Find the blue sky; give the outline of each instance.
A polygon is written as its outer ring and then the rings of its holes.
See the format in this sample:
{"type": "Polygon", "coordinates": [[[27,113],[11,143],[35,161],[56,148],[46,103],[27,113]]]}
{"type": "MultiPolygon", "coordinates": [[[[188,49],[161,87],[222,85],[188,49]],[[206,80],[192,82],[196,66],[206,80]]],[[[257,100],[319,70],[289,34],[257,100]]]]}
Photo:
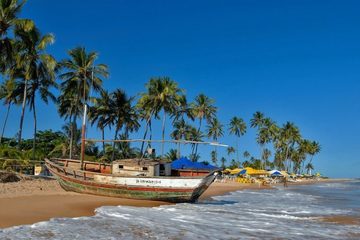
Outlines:
{"type": "MultiPolygon", "coordinates": [[[[145,83],[153,76],[169,76],[180,84],[191,101],[198,93],[203,93],[215,99],[219,110],[219,119],[225,124],[235,115],[242,117],[248,122],[255,111],[261,111],[280,124],[292,120],[301,130],[303,137],[319,141],[323,150],[314,160],[316,170],[333,177],[360,177],[360,123],[360,82],[360,18],[358,1],[258,1],[254,0],[232,1],[123,1],[110,0],[98,1],[93,0],[83,1],[64,0],[60,1],[29,0],[24,7],[23,16],[34,19],[43,33],[52,32],[57,40],[48,50],[58,59],[65,58],[67,50],[77,46],[82,46],[100,53],[98,63],[109,64],[111,75],[104,85],[108,89],[123,88],[132,96],[144,90],[145,83]]],[[[60,129],[63,122],[58,116],[55,106],[39,104],[39,129],[60,129]]],[[[241,140],[241,151],[247,150],[255,156],[259,155],[259,148],[255,143],[255,131],[251,128],[241,140]]],[[[20,108],[11,112],[7,135],[13,136],[18,129],[20,108]]],[[[26,113],[24,137],[31,137],[33,125],[31,115],[26,113]]],[[[202,160],[208,160],[211,147],[201,147],[202,160]]],[[[220,140],[233,146],[235,138],[226,136],[220,140]]],[[[100,136],[95,129],[89,129],[89,136],[94,137],[100,136]]],[[[160,138],[159,123],[157,123],[155,137],[160,138]]],[[[0,117],[4,117],[5,109],[2,105],[0,109],[0,117]]],[[[112,139],[112,134],[108,132],[107,137],[112,139]]]]}

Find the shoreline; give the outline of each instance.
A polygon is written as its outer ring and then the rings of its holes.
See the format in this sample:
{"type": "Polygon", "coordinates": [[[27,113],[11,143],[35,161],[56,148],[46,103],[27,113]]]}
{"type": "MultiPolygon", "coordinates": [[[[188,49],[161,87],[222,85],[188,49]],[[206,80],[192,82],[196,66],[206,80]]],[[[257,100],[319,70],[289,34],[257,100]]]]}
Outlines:
{"type": "MultiPolygon", "coordinates": [[[[140,207],[156,207],[162,205],[170,205],[175,203],[163,202],[159,201],[141,200],[127,199],[80,194],[72,192],[67,192],[60,187],[56,180],[46,179],[37,179],[33,180],[25,180],[13,183],[0,183],[0,228],[6,228],[20,225],[31,224],[43,221],[47,221],[52,218],[79,217],[94,216],[96,208],[103,206],[119,206],[117,205],[140,207]]],[[[206,190],[199,200],[209,199],[213,196],[224,195],[235,191],[249,189],[270,189],[274,186],[265,185],[239,183],[235,182],[215,182],[206,190]]],[[[316,184],[316,183],[345,181],[345,179],[325,179],[321,181],[306,181],[293,183],[289,183],[289,186],[293,185],[316,184]]]]}

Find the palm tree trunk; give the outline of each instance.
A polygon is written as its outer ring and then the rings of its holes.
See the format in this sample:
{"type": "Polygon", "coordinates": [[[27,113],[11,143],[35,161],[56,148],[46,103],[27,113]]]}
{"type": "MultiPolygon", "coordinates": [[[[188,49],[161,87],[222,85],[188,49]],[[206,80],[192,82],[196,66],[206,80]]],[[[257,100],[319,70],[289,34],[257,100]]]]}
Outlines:
{"type": "MultiPolygon", "coordinates": [[[[74,113],[73,118],[72,122],[70,119],[70,135],[69,152],[69,159],[72,159],[73,145],[74,136],[75,128],[76,116],[74,113]]],[[[71,117],[70,118],[71,120],[71,117]]]]}
{"type": "MultiPolygon", "coordinates": [[[[35,158],[36,144],[36,140],[37,124],[37,119],[35,106],[34,99],[33,102],[33,107],[32,105],[33,111],[34,125],[34,129],[33,144],[33,161],[35,158]]],[[[36,97],[34,96],[33,96],[34,98],[36,97]]]]}
{"type": "Polygon", "coordinates": [[[198,132],[200,132],[202,123],[202,117],[201,119],[200,117],[199,122],[198,132]]]}
{"type": "Polygon", "coordinates": [[[143,140],[144,140],[141,145],[141,149],[140,152],[143,157],[143,153],[145,141],[148,131],[149,127],[149,120],[150,120],[149,118],[146,122],[146,128],[144,133],[143,140]]]}
{"type": "MultiPolygon", "coordinates": [[[[115,141],[113,143],[112,156],[111,161],[114,161],[115,155],[115,141]]],[[[118,130],[119,132],[118,126],[115,131],[115,133],[114,140],[117,140],[118,130]]]]}
{"type": "Polygon", "coordinates": [[[288,160],[288,153],[289,147],[290,146],[286,145],[286,149],[284,162],[285,164],[285,170],[288,171],[289,167],[288,168],[288,163],[287,158],[288,160]]]}
{"type": "Polygon", "coordinates": [[[178,143],[177,156],[177,157],[179,160],[181,155],[180,152],[180,143],[178,143]]]}
{"type": "Polygon", "coordinates": [[[164,148],[165,132],[165,127],[166,117],[166,113],[164,109],[164,113],[162,125],[162,139],[161,154],[162,158],[164,155],[164,148]]]}
{"type": "MultiPolygon", "coordinates": [[[[200,133],[202,124],[202,118],[200,118],[199,121],[198,133],[200,133]]],[[[198,144],[196,144],[195,147],[195,154],[194,154],[196,157],[198,150],[198,144]]]]}
{"type": "Polygon", "coordinates": [[[236,138],[236,142],[237,156],[237,161],[241,161],[239,159],[239,140],[240,139],[236,138]]]}
{"type": "Polygon", "coordinates": [[[150,139],[149,145],[150,149],[152,147],[151,143],[152,137],[152,124],[150,119],[149,124],[149,128],[150,132],[149,141],[150,139]]]}
{"type": "Polygon", "coordinates": [[[105,137],[104,134],[105,136],[104,132],[104,128],[101,129],[102,133],[102,141],[103,139],[102,145],[103,151],[103,155],[105,155],[105,144],[104,139],[105,141],[105,137]]]}
{"type": "Polygon", "coordinates": [[[2,131],[0,138],[0,143],[1,145],[2,141],[4,134],[7,123],[8,118],[11,106],[11,103],[8,103],[7,111],[3,126],[2,131]]]}
{"type": "Polygon", "coordinates": [[[20,126],[18,136],[18,149],[20,149],[21,142],[22,138],[22,134],[23,124],[25,112],[26,103],[27,95],[27,79],[25,79],[24,85],[23,100],[22,105],[22,109],[20,121],[20,126]]]}

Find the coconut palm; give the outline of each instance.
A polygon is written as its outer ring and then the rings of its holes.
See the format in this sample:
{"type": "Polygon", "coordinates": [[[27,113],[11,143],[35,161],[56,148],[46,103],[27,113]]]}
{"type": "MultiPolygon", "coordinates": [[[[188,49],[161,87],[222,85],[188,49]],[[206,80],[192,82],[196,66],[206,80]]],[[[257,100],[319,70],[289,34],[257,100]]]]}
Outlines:
{"type": "Polygon", "coordinates": [[[246,159],[247,159],[251,156],[249,152],[248,151],[244,151],[243,153],[243,157],[246,159]]]}
{"type": "MultiPolygon", "coordinates": [[[[17,42],[16,49],[17,53],[15,57],[16,59],[16,65],[10,70],[9,75],[13,78],[17,78],[22,80],[19,85],[23,91],[22,109],[20,121],[20,125],[18,137],[18,143],[20,148],[22,135],[23,123],[26,105],[28,99],[35,99],[36,92],[43,90],[48,86],[53,85],[55,80],[55,73],[56,61],[52,56],[46,53],[46,47],[54,42],[54,36],[50,34],[41,35],[40,31],[35,27],[28,31],[26,31],[21,27],[16,26],[15,31],[15,35],[21,40],[17,42]],[[46,87],[39,87],[44,86],[46,87]]],[[[33,100],[33,104],[31,104],[34,115],[34,132],[36,132],[36,113],[34,109],[35,100],[33,100]]],[[[47,95],[46,99],[50,96],[44,93],[43,96],[47,95]]]]}
{"type": "Polygon", "coordinates": [[[179,95],[184,91],[179,88],[176,82],[172,80],[168,77],[159,77],[157,78],[153,78],[146,84],[147,92],[141,95],[145,98],[146,103],[151,105],[153,109],[153,114],[157,117],[160,111],[163,110],[162,131],[162,136],[161,155],[165,154],[164,153],[165,128],[166,118],[167,114],[171,114],[174,113],[175,109],[179,104],[179,95]]]}
{"type": "MultiPolygon", "coordinates": [[[[261,155],[263,155],[265,148],[264,150],[265,145],[271,142],[272,138],[272,134],[271,129],[274,123],[273,122],[270,118],[263,118],[261,122],[261,125],[258,125],[258,131],[256,139],[256,142],[260,145],[261,149],[261,155]]],[[[266,168],[266,161],[263,162],[263,167],[266,168]]]]}
{"type": "MultiPolygon", "coordinates": [[[[199,120],[198,132],[201,132],[202,122],[204,120],[206,120],[208,124],[209,123],[211,122],[213,118],[215,118],[217,110],[217,108],[213,105],[215,101],[212,99],[203,94],[199,94],[195,99],[194,103],[190,104],[193,112],[193,116],[199,120]]],[[[196,145],[194,154],[197,155],[198,145],[196,145]]]]}
{"type": "Polygon", "coordinates": [[[76,121],[72,120],[78,118],[82,115],[82,111],[81,106],[79,102],[79,98],[72,92],[66,92],[68,93],[63,93],[59,96],[57,100],[58,106],[58,112],[61,118],[62,116],[66,121],[68,118],[69,122],[68,125],[70,126],[69,143],[69,147],[70,151],[68,152],[69,154],[69,158],[72,159],[73,147],[74,132],[77,128],[76,121]]]}
{"type": "Polygon", "coordinates": [[[237,161],[239,161],[239,148],[238,141],[241,135],[242,137],[246,132],[246,124],[242,118],[234,117],[230,120],[229,129],[229,133],[234,135],[237,137],[236,140],[236,147],[237,161]]]}
{"type": "Polygon", "coordinates": [[[319,142],[313,141],[311,144],[310,148],[309,153],[311,156],[310,163],[312,163],[312,162],[314,155],[318,154],[321,150],[321,146],[320,146],[319,142]]]}
{"type": "Polygon", "coordinates": [[[29,108],[33,113],[34,124],[33,151],[33,158],[35,157],[36,145],[37,122],[36,108],[36,104],[37,94],[38,94],[40,98],[44,103],[48,104],[49,100],[53,102],[56,102],[56,98],[54,94],[50,91],[51,87],[56,87],[54,72],[54,69],[50,70],[47,71],[46,75],[40,78],[34,80],[30,82],[29,87],[28,93],[29,101],[28,99],[29,108]]]}
{"type": "Polygon", "coordinates": [[[19,18],[20,13],[25,2],[26,1],[12,0],[1,0],[0,3],[0,73],[4,74],[9,68],[13,67],[15,60],[14,56],[16,55],[15,45],[17,44],[17,36],[10,31],[15,31],[15,28],[20,28],[25,31],[31,30],[35,26],[32,20],[19,18]]]}
{"type": "Polygon", "coordinates": [[[228,156],[229,156],[236,151],[235,148],[230,146],[230,147],[227,148],[227,152],[228,156]]]}
{"type": "MultiPolygon", "coordinates": [[[[191,129],[190,128],[192,127],[187,124],[186,123],[184,119],[176,121],[175,121],[173,125],[174,130],[173,131],[171,134],[171,137],[176,140],[180,140],[185,139],[191,129]]],[[[180,158],[180,147],[181,145],[179,141],[177,144],[178,147],[177,152],[178,156],[176,157],[180,158]]]]}
{"type": "Polygon", "coordinates": [[[165,156],[166,159],[170,161],[174,161],[174,160],[178,159],[178,154],[176,149],[170,149],[169,151],[165,156]]]}
{"type": "Polygon", "coordinates": [[[195,117],[194,116],[193,110],[189,104],[187,102],[186,96],[184,95],[179,95],[178,100],[178,104],[179,105],[175,106],[175,109],[173,113],[172,112],[173,122],[180,120],[184,120],[184,118],[185,116],[191,120],[194,121],[195,117]]]}
{"type": "Polygon", "coordinates": [[[258,111],[253,114],[253,118],[250,121],[251,126],[250,124],[250,126],[253,128],[257,128],[261,127],[264,123],[264,114],[258,111]]]}
{"type": "Polygon", "coordinates": [[[262,159],[265,164],[265,169],[267,165],[267,163],[268,162],[270,155],[271,157],[271,151],[269,149],[265,148],[264,150],[263,148],[261,159],[262,157],[262,159]]]}
{"type": "MultiPolygon", "coordinates": [[[[189,129],[185,138],[185,140],[187,140],[197,142],[201,142],[203,137],[203,133],[194,127],[193,126],[189,126],[189,129]]],[[[191,150],[190,159],[195,162],[200,159],[200,155],[196,152],[198,144],[196,143],[192,143],[191,146],[191,150]]]]}
{"type": "Polygon", "coordinates": [[[0,85],[0,100],[3,100],[3,104],[8,107],[7,108],[7,109],[4,121],[0,138],[0,143],[1,145],[2,141],[7,123],[8,118],[10,110],[12,104],[18,104],[18,100],[17,95],[19,94],[15,91],[17,90],[16,84],[14,80],[6,80],[5,82],[0,85]]]}
{"type": "MultiPolygon", "coordinates": [[[[301,137],[300,132],[298,128],[294,123],[288,122],[283,125],[284,126],[280,129],[279,138],[281,143],[282,141],[284,152],[284,159],[281,161],[287,162],[289,158],[290,150],[290,149],[294,148],[295,143],[299,143],[301,141],[301,137]]],[[[285,164],[287,168],[286,170],[289,170],[289,163],[285,164]]]]}
{"type": "Polygon", "coordinates": [[[308,163],[305,167],[307,171],[307,174],[311,175],[311,171],[314,170],[313,164],[312,163],[308,163]]]}
{"type": "MultiPolygon", "coordinates": [[[[223,135],[223,126],[216,117],[215,119],[214,117],[210,123],[207,128],[207,136],[215,141],[217,141],[219,137],[222,137],[223,135]]],[[[217,161],[217,148],[215,145],[215,161],[217,161]]]]}
{"type": "MultiPolygon", "coordinates": [[[[115,91],[110,94],[109,109],[109,111],[103,123],[110,126],[115,125],[115,130],[114,139],[116,141],[120,131],[124,126],[125,130],[125,134],[127,137],[128,132],[138,128],[139,124],[136,117],[135,108],[131,104],[134,98],[128,97],[124,91],[120,89],[116,89],[115,91]]],[[[113,144],[113,151],[112,155],[111,160],[114,161],[115,153],[115,141],[113,144]]]]}
{"type": "Polygon", "coordinates": [[[94,106],[90,108],[89,113],[89,119],[91,123],[92,126],[96,123],[97,128],[101,130],[102,140],[103,140],[102,145],[103,154],[105,154],[105,141],[104,143],[105,137],[105,129],[108,125],[106,121],[106,117],[107,119],[109,112],[110,114],[110,109],[109,105],[110,99],[109,93],[106,91],[102,91],[100,97],[93,100],[94,104],[94,106]]]}
{"type": "Polygon", "coordinates": [[[221,161],[221,168],[224,169],[225,169],[225,165],[226,159],[227,158],[223,157],[219,160],[221,161]]]}
{"type": "MultiPolygon", "coordinates": [[[[59,77],[62,81],[60,89],[61,89],[61,95],[64,99],[74,101],[70,103],[75,112],[68,113],[72,118],[73,126],[76,126],[76,121],[79,116],[77,113],[77,109],[82,108],[89,98],[91,88],[94,93],[101,92],[102,90],[102,78],[108,78],[108,67],[104,64],[95,64],[95,61],[99,55],[95,52],[87,52],[85,48],[81,47],[78,47],[68,51],[69,58],[62,60],[59,64],[60,71],[59,77]]],[[[73,128],[70,140],[70,146],[72,146],[74,132],[73,128]]],[[[70,159],[72,156],[72,148],[70,148],[70,159]]]]}
{"type": "Polygon", "coordinates": [[[215,101],[212,99],[203,94],[199,94],[195,99],[195,102],[190,105],[192,105],[193,113],[195,118],[199,119],[199,124],[198,131],[201,131],[202,121],[206,120],[209,124],[215,116],[217,111],[217,108],[213,105],[215,101]]]}

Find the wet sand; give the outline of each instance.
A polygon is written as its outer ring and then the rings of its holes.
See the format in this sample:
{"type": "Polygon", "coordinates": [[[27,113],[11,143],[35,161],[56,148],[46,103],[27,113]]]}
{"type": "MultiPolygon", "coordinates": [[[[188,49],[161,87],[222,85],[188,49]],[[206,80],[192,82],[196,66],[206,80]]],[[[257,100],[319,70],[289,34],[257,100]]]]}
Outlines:
{"type": "MultiPolygon", "coordinates": [[[[142,207],[152,207],[170,204],[166,202],[142,200],[125,199],[119,198],[105,197],[67,192],[61,188],[59,184],[54,180],[37,179],[35,180],[23,180],[19,182],[11,183],[0,183],[0,228],[4,228],[18,225],[31,224],[42,221],[46,221],[52,218],[90,216],[94,215],[94,210],[99,207],[104,206],[115,206],[120,205],[142,207]]],[[[271,188],[271,186],[263,186],[259,184],[248,184],[233,182],[221,183],[223,182],[215,182],[209,188],[199,199],[202,200],[217,195],[221,195],[238,190],[249,189],[256,189],[271,188]]],[[[303,183],[295,183],[298,184],[305,184],[303,183]]]]}

